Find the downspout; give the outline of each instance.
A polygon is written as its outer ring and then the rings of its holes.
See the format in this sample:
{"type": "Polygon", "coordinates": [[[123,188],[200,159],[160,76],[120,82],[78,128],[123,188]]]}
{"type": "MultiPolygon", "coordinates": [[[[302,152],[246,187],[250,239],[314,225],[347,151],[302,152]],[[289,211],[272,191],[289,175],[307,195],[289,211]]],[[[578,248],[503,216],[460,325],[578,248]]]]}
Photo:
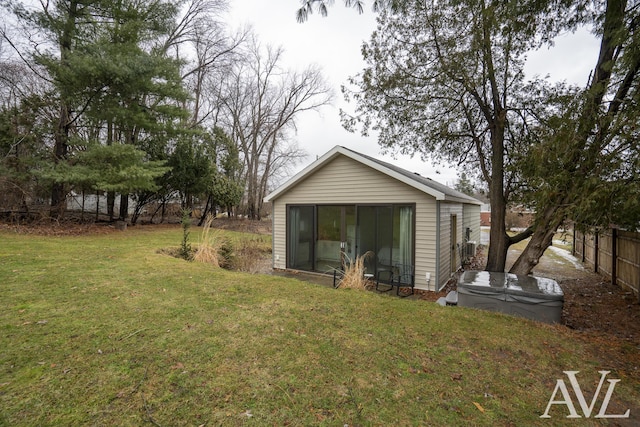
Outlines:
{"type": "MultiPolygon", "coordinates": [[[[272,233],[272,270],[276,269],[275,268],[275,261],[276,263],[275,256],[276,256],[275,251],[275,220],[276,212],[275,210],[276,204],[275,200],[270,203],[272,204],[271,211],[272,233]]],[[[286,217],[286,212],[285,214],[285,219],[286,217]]],[[[285,243],[285,248],[286,246],[286,242],[285,243]]],[[[286,263],[286,258],[285,261],[286,263]]],[[[286,236],[285,239],[286,240],[286,236]]]]}
{"type": "Polygon", "coordinates": [[[440,269],[440,251],[441,253],[440,242],[441,238],[440,233],[441,220],[440,216],[441,214],[440,210],[441,206],[441,202],[438,200],[436,200],[436,252],[435,269],[434,288],[433,290],[437,292],[439,287],[440,269]]]}

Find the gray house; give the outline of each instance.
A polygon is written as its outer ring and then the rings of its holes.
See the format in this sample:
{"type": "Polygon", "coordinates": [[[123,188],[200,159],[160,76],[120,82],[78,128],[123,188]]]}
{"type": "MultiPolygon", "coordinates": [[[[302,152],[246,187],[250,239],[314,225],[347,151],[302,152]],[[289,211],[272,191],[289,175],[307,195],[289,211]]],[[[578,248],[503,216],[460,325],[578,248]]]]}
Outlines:
{"type": "Polygon", "coordinates": [[[273,268],[327,273],[340,266],[344,258],[352,259],[367,252],[374,255],[367,258],[366,265],[367,271],[373,274],[383,267],[397,264],[412,265],[415,270],[415,289],[439,290],[461,264],[466,250],[473,250],[474,242],[480,242],[480,201],[427,178],[387,163],[340,146],[336,146],[266,197],[265,201],[272,203],[273,221],[273,268]]]}

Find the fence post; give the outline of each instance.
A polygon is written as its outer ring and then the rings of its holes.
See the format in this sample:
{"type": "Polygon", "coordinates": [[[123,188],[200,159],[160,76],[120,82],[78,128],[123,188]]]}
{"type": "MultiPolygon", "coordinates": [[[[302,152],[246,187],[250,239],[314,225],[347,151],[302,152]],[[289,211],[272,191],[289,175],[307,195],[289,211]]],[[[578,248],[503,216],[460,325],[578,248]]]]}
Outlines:
{"type": "Polygon", "coordinates": [[[595,230],[594,233],[594,272],[598,273],[599,247],[599,235],[598,230],[595,230]]]}
{"type": "Polygon", "coordinates": [[[615,227],[611,229],[611,269],[611,279],[612,285],[617,285],[617,229],[615,227]]]}

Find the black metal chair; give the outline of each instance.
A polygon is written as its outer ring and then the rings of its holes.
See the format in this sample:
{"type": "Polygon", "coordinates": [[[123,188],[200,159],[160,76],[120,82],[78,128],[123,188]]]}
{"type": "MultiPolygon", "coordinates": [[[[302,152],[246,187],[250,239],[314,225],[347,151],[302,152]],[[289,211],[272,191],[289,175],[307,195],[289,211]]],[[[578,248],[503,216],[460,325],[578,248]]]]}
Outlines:
{"type": "Polygon", "coordinates": [[[393,289],[393,283],[394,273],[392,267],[386,268],[377,269],[375,277],[376,283],[375,290],[382,292],[387,292],[393,289]],[[380,289],[381,285],[389,287],[386,289],[380,289]]]}
{"type": "Polygon", "coordinates": [[[380,290],[379,285],[385,285],[390,288],[381,290],[381,292],[386,292],[391,291],[395,286],[397,289],[397,295],[404,297],[414,294],[415,280],[415,266],[408,264],[395,264],[392,268],[379,270],[376,275],[376,290],[380,290]],[[400,288],[408,288],[411,290],[411,294],[400,294],[400,288]]]}
{"type": "Polygon", "coordinates": [[[337,289],[340,285],[344,277],[344,270],[335,268],[333,270],[333,287],[337,289]]]}

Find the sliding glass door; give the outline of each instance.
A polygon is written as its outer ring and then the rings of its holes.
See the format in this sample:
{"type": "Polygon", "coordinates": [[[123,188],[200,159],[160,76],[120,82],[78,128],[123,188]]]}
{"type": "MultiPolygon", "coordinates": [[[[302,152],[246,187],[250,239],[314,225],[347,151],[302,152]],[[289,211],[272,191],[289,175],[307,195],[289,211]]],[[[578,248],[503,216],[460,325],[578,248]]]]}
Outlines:
{"type": "Polygon", "coordinates": [[[345,258],[352,259],[355,254],[355,206],[338,206],[330,205],[324,206],[317,206],[317,235],[315,257],[315,262],[316,270],[325,272],[329,272],[335,269],[341,269],[345,261],[345,258]]]}
{"type": "Polygon", "coordinates": [[[287,211],[287,267],[302,270],[328,272],[341,268],[345,264],[359,256],[369,253],[365,260],[366,273],[375,274],[379,271],[395,268],[399,265],[412,265],[414,248],[414,205],[291,205],[287,211]]]}
{"type": "Polygon", "coordinates": [[[396,268],[400,265],[413,265],[413,257],[414,234],[413,216],[414,206],[357,206],[358,221],[357,250],[360,255],[370,252],[372,254],[364,260],[367,273],[376,274],[381,271],[389,271],[396,268]]]}
{"type": "Polygon", "coordinates": [[[288,210],[287,221],[287,267],[302,270],[313,270],[313,249],[315,232],[314,231],[315,224],[314,217],[314,206],[290,206],[288,210]]]}

